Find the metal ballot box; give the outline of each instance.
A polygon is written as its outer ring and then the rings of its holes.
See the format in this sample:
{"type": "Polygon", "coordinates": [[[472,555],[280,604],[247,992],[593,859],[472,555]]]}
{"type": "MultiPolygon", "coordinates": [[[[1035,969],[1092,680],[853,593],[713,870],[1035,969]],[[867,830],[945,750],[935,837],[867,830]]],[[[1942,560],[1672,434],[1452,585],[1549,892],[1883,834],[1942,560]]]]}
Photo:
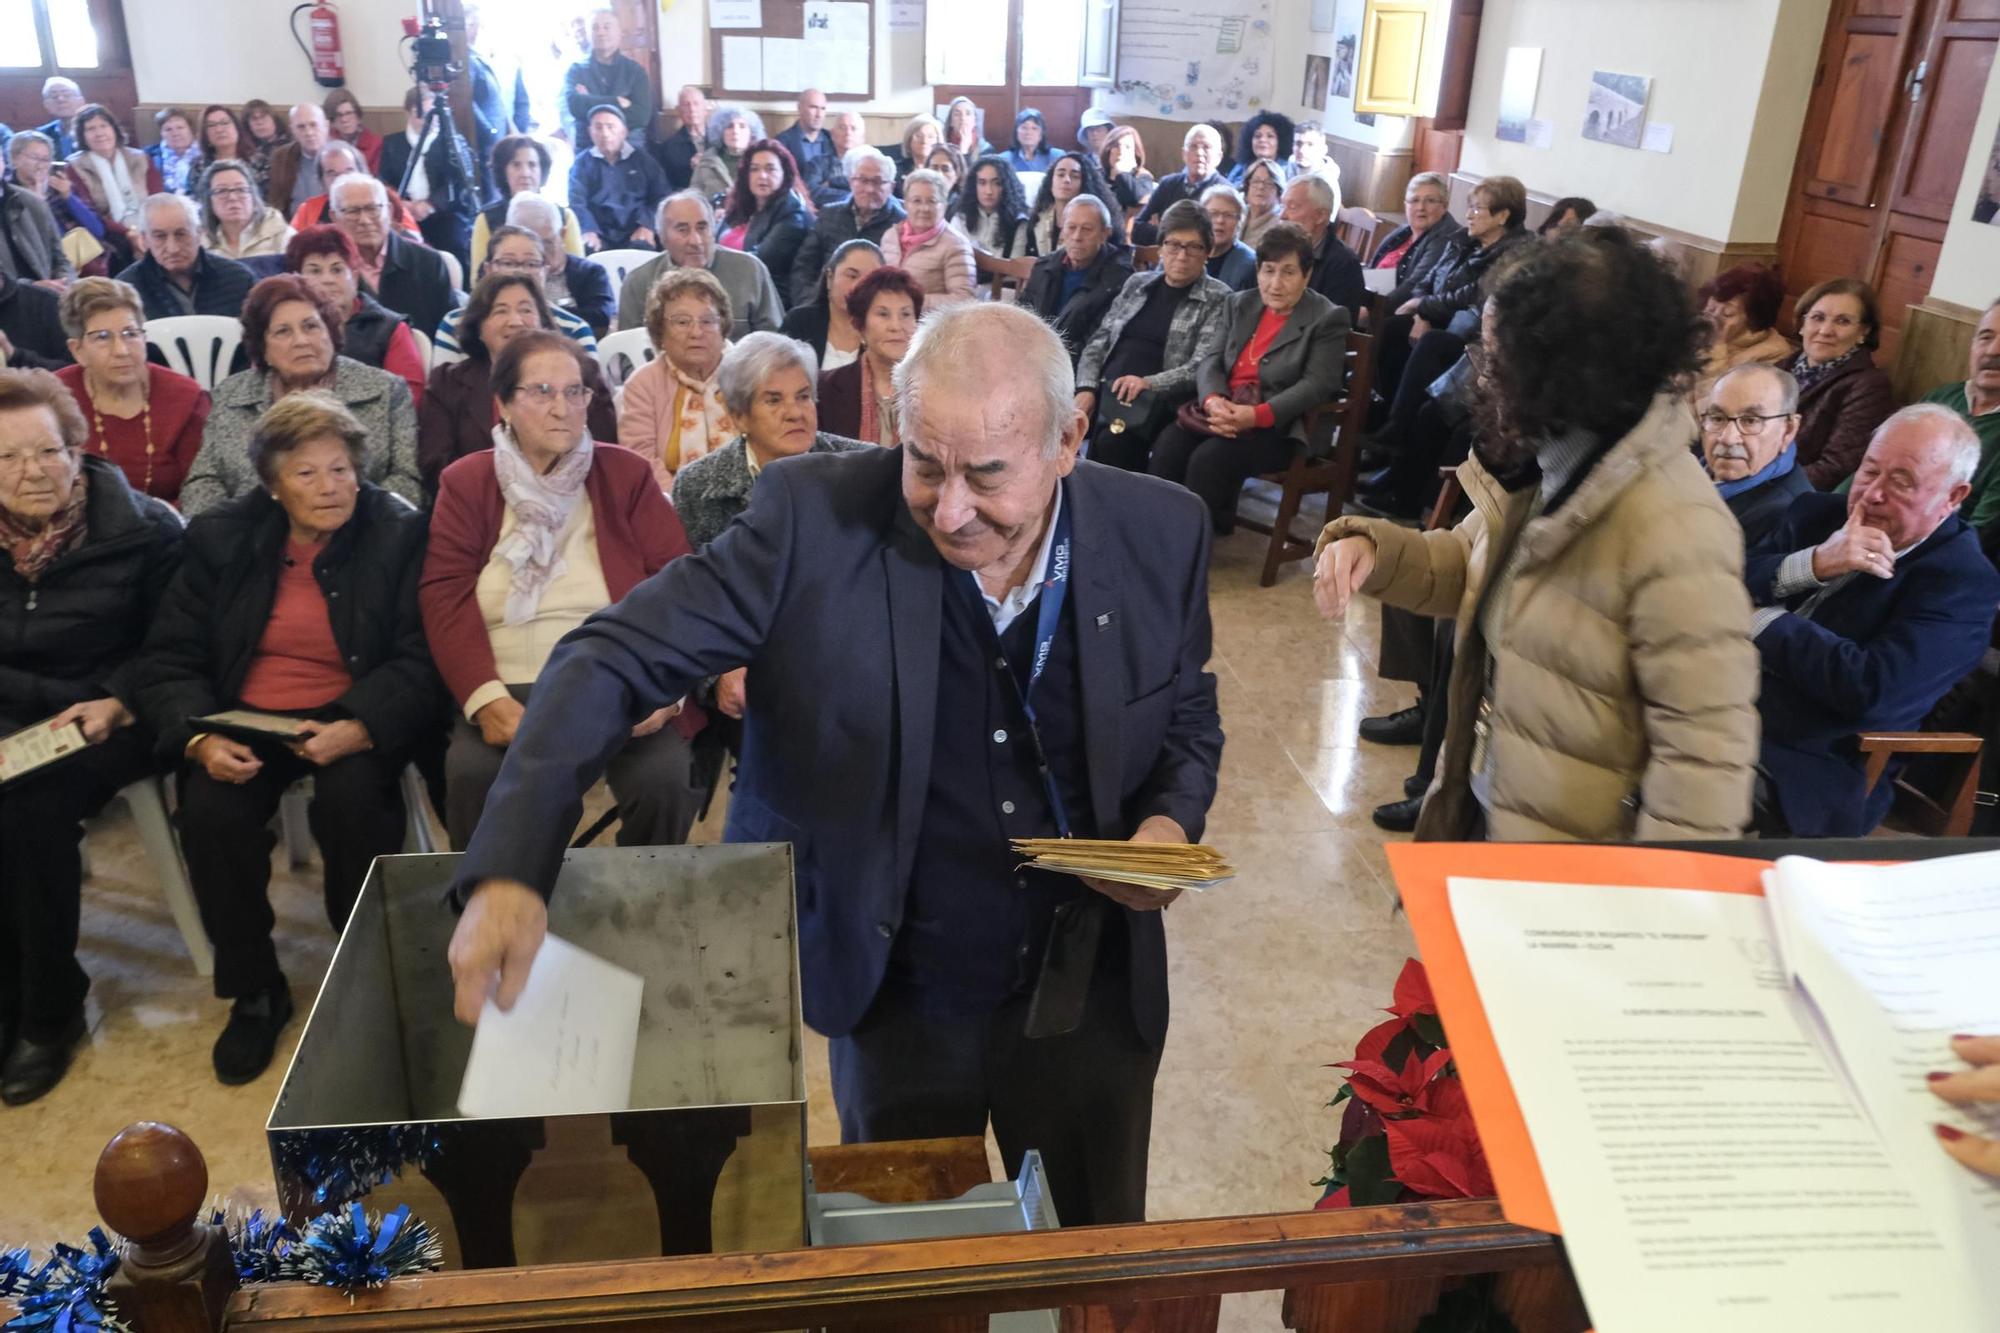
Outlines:
{"type": "Polygon", "coordinates": [[[549,931],[645,979],[630,1110],[503,1119],[462,1118],[455,1105],[473,1034],[455,1020],[447,946],[457,918],[442,904],[458,855],[394,856],[375,861],[314,1005],[266,1127],[283,1209],[295,1223],[363,1193],[371,1211],[406,1203],[444,1239],[447,1266],[476,1267],[792,1247],[805,1243],[805,1093],[791,848],[778,844],[572,850],[566,857],[550,906],[549,931]]]}

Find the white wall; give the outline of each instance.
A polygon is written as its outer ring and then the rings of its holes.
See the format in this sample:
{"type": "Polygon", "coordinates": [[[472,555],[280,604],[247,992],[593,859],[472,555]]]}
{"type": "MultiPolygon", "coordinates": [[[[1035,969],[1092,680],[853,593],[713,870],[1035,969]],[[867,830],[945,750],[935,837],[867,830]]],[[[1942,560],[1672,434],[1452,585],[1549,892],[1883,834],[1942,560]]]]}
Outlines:
{"type": "MultiPolygon", "coordinates": [[[[309,61],[295,44],[288,27],[289,4],[273,0],[143,0],[125,5],[125,19],[133,56],[138,100],[144,103],[238,103],[261,96],[281,109],[291,101],[320,101],[326,91],[313,82],[309,61]]],[[[398,106],[410,82],[400,56],[401,18],[417,11],[415,0],[342,0],[339,10],[348,86],[366,106],[398,106]]]]}
{"type": "MultiPolygon", "coordinates": [[[[324,93],[312,80],[308,60],[293,42],[287,21],[291,5],[277,0],[145,0],[125,6],[140,102],[237,102],[263,96],[280,107],[293,100],[320,100],[324,93]]],[[[349,87],[368,106],[398,105],[409,82],[401,60],[402,18],[417,11],[417,0],[341,0],[339,11],[349,87]]],[[[888,3],[875,5],[878,27],[875,44],[877,98],[859,105],[861,111],[906,115],[930,109],[931,89],[924,81],[923,34],[887,32],[888,3]]],[[[710,82],[706,5],[700,0],[678,0],[659,15],[662,82],[669,107],[680,84],[710,82]]],[[[986,0],[933,0],[933,14],[946,15],[950,3],[986,0]]],[[[753,104],[793,112],[792,102],[753,104]]]]}
{"type": "Polygon", "coordinates": [[[1933,297],[1980,310],[2000,295],[2000,226],[1975,222],[1970,218],[2000,123],[2000,62],[1991,73],[1974,130],[1971,150],[1942,246],[1930,292],[1933,297]]]}
{"type": "Polygon", "coordinates": [[[1533,190],[1555,195],[1579,194],[1634,218],[1711,239],[1754,243],[1775,242],[1829,4],[1823,0],[1486,0],[1461,166],[1470,173],[1516,175],[1533,190]],[[1597,69],[1652,77],[1647,119],[1675,126],[1674,149],[1664,155],[1597,143],[1581,136],[1592,71],[1597,69]],[[1545,150],[1498,140],[1494,134],[1505,53],[1517,45],[1544,50],[1534,117],[1552,122],[1553,146],[1545,150]]]}

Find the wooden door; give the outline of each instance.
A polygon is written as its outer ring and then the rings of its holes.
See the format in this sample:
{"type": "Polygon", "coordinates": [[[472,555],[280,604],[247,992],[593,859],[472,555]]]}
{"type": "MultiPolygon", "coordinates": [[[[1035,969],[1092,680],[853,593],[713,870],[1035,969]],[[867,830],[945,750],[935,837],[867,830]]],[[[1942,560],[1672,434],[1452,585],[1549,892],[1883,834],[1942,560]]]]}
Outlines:
{"type": "Polygon", "coordinates": [[[1878,364],[1893,365],[1907,307],[1926,297],[1967,156],[1986,80],[2000,37],[2000,0],[1838,0],[1830,16],[1780,239],[1780,259],[1793,296],[1832,276],[1858,276],[1870,282],[1880,295],[1884,328],[1878,364]]]}
{"type": "MultiPolygon", "coordinates": [[[[1068,0],[991,0],[990,8],[950,11],[953,24],[979,23],[987,32],[960,34],[988,52],[1001,44],[992,38],[1003,36],[1005,51],[1004,72],[997,58],[983,81],[966,83],[939,80],[934,83],[934,99],[941,106],[962,95],[972,100],[983,112],[984,135],[999,151],[1011,145],[1015,115],[1028,107],[1042,112],[1049,145],[1060,151],[1074,145],[1081,116],[1090,104],[1091,89],[1079,86],[1074,75],[1056,83],[1041,66],[1049,57],[1068,67],[1071,50],[1081,50],[1083,9],[1067,14],[1068,0]],[[1058,19],[1067,23],[1073,17],[1074,27],[1051,33],[1047,25],[1058,19]]],[[[930,11],[932,22],[941,21],[947,11],[935,4],[930,11]]]]}

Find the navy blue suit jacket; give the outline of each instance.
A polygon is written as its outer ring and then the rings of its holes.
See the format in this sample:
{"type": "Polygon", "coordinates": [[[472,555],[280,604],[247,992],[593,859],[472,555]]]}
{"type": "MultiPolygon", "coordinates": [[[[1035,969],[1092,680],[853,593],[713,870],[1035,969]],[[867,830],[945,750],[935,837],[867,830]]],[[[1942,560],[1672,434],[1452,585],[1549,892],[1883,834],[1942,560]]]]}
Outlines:
{"type": "MultiPolygon", "coordinates": [[[[511,877],[549,893],[586,791],[641,717],[685,694],[702,679],[747,663],[751,697],[725,835],[730,842],[790,842],[794,850],[805,1021],[829,1037],[849,1034],[874,1000],[902,920],[932,763],[945,565],[901,498],[902,450],[868,450],[787,458],[762,470],[746,511],[700,553],[678,559],[562,640],[547,663],[460,867],[454,901],[484,878],[511,877]]],[[[1076,550],[1070,596],[1077,632],[1090,806],[1087,833],[1124,838],[1147,816],[1163,813],[1200,838],[1222,751],[1207,596],[1208,526],[1201,502],[1178,486],[1084,461],[1066,482],[1076,550]]],[[[1165,940],[1160,912],[1127,912],[1134,1013],[1142,1036],[1158,1049],[1167,1027],[1165,940]]]]}
{"type": "MultiPolygon", "coordinates": [[[[1780,618],[1756,637],[1763,668],[1760,708],[1763,725],[1762,764],[1770,775],[1786,821],[1798,836],[1860,837],[1872,831],[1886,812],[1893,792],[1888,781],[1869,793],[1855,738],[1863,730],[1914,730],[1948,689],[1977,666],[1988,643],[2000,595],[2000,575],[1983,554],[1974,531],[1954,514],[1900,561],[1888,580],[1858,574],[1822,601],[1809,619],[1793,614],[1780,618]]],[[[1846,521],[1846,496],[1810,492],[1795,500],[1785,518],[1746,558],[1746,581],[1754,604],[1772,605],[1771,589],[1784,556],[1820,544],[1846,521]]]]}

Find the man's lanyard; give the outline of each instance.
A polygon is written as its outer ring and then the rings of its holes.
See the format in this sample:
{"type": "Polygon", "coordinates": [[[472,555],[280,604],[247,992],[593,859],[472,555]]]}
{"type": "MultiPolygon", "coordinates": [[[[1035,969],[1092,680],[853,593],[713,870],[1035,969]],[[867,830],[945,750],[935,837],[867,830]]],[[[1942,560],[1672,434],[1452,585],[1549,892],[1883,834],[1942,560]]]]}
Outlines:
{"type": "Polygon", "coordinates": [[[997,628],[993,624],[975,575],[969,570],[953,570],[954,578],[980,622],[991,633],[996,653],[996,665],[1012,691],[1027,725],[1027,733],[1059,836],[1066,839],[1074,836],[1039,731],[1031,700],[1033,689],[1045,670],[1059,629],[1070,575],[1071,509],[1066,502],[1059,506],[1048,566],[1039,599],[1034,653],[1025,687],[1010,663],[997,628]]]}

